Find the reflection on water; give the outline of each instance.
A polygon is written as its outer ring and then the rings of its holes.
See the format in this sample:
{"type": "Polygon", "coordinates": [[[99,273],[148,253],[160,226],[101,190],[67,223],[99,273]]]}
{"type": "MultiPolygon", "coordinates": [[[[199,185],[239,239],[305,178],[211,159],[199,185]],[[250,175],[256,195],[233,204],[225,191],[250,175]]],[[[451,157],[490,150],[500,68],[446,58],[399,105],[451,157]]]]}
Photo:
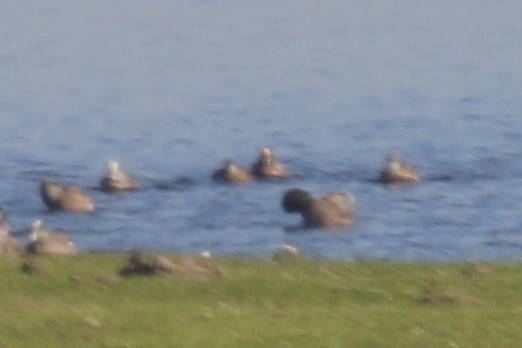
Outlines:
{"type": "Polygon", "coordinates": [[[9,212],[13,229],[26,229],[34,218],[42,219],[47,226],[67,229],[83,250],[125,250],[138,246],[146,249],[264,256],[280,244],[294,244],[310,256],[398,260],[519,259],[522,254],[521,220],[522,172],[520,133],[522,126],[520,44],[522,5],[516,2],[502,8],[484,1],[468,5],[453,3],[422,4],[331,1],[324,3],[294,1],[245,4],[196,0],[182,4],[159,0],[151,4],[127,3],[10,2],[1,12],[2,47],[0,51],[0,156],[1,160],[0,205],[9,212]],[[279,204],[283,191],[296,185],[316,194],[340,190],[353,192],[357,200],[357,223],[352,229],[338,232],[310,231],[288,234],[285,229],[300,222],[298,216],[284,214],[279,204]],[[292,172],[291,180],[272,183],[262,182],[234,187],[211,182],[210,175],[227,157],[248,168],[263,145],[269,145],[292,172]],[[47,212],[38,194],[39,181],[45,177],[54,177],[84,186],[99,206],[94,214],[80,215],[47,212]],[[425,179],[417,185],[392,188],[374,182],[387,152],[397,152],[417,165],[425,179]],[[117,159],[143,182],[143,191],[110,196],[96,189],[108,159],[117,159]]]}

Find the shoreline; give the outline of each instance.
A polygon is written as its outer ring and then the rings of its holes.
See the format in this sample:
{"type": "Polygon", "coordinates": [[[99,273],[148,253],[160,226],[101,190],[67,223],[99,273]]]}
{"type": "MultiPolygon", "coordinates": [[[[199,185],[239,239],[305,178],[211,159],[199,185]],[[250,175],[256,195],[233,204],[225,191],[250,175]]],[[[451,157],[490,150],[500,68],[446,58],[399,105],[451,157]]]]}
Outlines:
{"type": "Polygon", "coordinates": [[[317,261],[291,257],[274,260],[221,257],[207,258],[181,254],[162,254],[160,259],[145,253],[139,262],[129,263],[129,255],[101,254],[80,254],[66,257],[31,255],[15,260],[0,259],[0,271],[3,277],[0,287],[1,328],[0,347],[38,346],[115,347],[187,347],[191,346],[232,347],[298,346],[303,347],[409,347],[430,346],[516,347],[522,345],[522,334],[518,325],[522,316],[522,263],[470,263],[438,264],[317,261]],[[126,273],[122,271],[130,265],[137,266],[126,273]]]}

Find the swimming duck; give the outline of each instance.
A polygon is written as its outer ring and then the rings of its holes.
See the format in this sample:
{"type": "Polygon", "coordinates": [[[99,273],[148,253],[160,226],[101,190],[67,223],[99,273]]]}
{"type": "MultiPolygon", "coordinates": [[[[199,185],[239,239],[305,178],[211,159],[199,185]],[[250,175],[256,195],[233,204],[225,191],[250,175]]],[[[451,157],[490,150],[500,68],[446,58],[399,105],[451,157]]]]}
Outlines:
{"type": "Polygon", "coordinates": [[[43,227],[41,220],[35,220],[31,226],[31,233],[30,238],[31,242],[25,247],[28,253],[44,254],[72,255],[77,253],[77,248],[66,233],[60,230],[48,230],[43,227]]]}
{"type": "Polygon", "coordinates": [[[400,183],[415,182],[420,180],[420,177],[415,167],[411,164],[402,159],[396,154],[389,154],[386,158],[386,162],[381,172],[380,179],[385,183],[400,183]]]}
{"type": "Polygon", "coordinates": [[[22,254],[23,250],[21,243],[17,240],[14,236],[10,235],[10,229],[9,225],[7,221],[7,215],[4,211],[0,211],[0,255],[11,257],[16,257],[22,254]]]}
{"type": "Polygon", "coordinates": [[[349,193],[332,193],[318,197],[314,197],[306,191],[298,188],[292,188],[285,193],[282,200],[282,206],[285,211],[289,213],[300,213],[303,218],[304,226],[310,228],[317,228],[321,227],[330,228],[340,228],[352,225],[355,212],[355,198],[349,193]]]}
{"type": "Polygon", "coordinates": [[[221,181],[229,183],[248,183],[254,181],[250,173],[236,164],[234,160],[229,159],[225,161],[224,166],[216,170],[213,174],[212,178],[217,181],[221,181]]]}
{"type": "Polygon", "coordinates": [[[272,178],[279,179],[288,178],[289,176],[288,172],[284,166],[275,158],[271,149],[267,147],[263,147],[260,149],[260,153],[259,157],[252,167],[251,172],[256,177],[268,179],[272,178]]]}
{"type": "Polygon", "coordinates": [[[62,210],[76,212],[90,212],[94,210],[94,206],[90,197],[80,188],[76,186],[65,186],[53,179],[45,178],[41,184],[41,195],[43,200],[50,210],[62,210]]]}
{"type": "Polygon", "coordinates": [[[101,181],[101,187],[103,191],[112,193],[116,192],[127,191],[135,190],[140,188],[140,184],[133,176],[121,169],[119,163],[113,160],[108,160],[106,170],[106,175],[101,181]]]}

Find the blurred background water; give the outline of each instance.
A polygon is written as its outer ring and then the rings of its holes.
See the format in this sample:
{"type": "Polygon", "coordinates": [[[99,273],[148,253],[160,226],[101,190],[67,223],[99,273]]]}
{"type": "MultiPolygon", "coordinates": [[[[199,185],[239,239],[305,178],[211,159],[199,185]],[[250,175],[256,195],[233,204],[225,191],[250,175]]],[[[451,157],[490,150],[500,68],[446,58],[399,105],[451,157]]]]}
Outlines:
{"type": "Polygon", "coordinates": [[[0,15],[0,203],[15,230],[27,228],[33,219],[41,218],[47,226],[67,229],[80,248],[87,251],[123,251],[137,246],[149,250],[241,255],[265,257],[280,244],[293,244],[309,255],[339,259],[439,261],[468,260],[520,260],[522,255],[522,161],[522,112],[522,3],[515,1],[320,1],[166,1],[27,1],[4,1],[0,15]],[[317,194],[333,191],[351,191],[357,199],[357,219],[354,228],[333,232],[317,230],[289,234],[284,228],[298,224],[301,217],[285,214],[279,206],[282,192],[296,185],[317,194]],[[262,145],[270,146],[294,175],[289,181],[232,187],[211,182],[210,175],[228,157],[249,168],[262,145]],[[48,212],[38,194],[39,181],[48,176],[81,185],[93,196],[98,211],[87,215],[48,212]],[[417,165],[425,180],[416,185],[391,189],[373,182],[388,152],[396,152],[417,165]],[[133,194],[107,195],[96,189],[108,159],[115,159],[142,181],[144,189],[133,194]]]}

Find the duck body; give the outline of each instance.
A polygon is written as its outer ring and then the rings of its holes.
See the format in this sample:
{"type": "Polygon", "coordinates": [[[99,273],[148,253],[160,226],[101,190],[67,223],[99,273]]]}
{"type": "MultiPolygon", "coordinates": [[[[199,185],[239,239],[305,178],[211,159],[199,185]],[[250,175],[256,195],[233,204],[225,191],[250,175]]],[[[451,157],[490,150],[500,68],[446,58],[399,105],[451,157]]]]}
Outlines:
{"type": "Polygon", "coordinates": [[[380,176],[380,180],[385,183],[389,184],[398,183],[411,183],[416,182],[420,180],[420,176],[417,170],[413,165],[402,159],[397,155],[391,154],[386,157],[386,162],[381,172],[380,176]]]}
{"type": "Polygon", "coordinates": [[[213,180],[233,184],[244,183],[248,183],[253,181],[252,175],[246,170],[237,165],[235,161],[228,159],[230,160],[226,160],[223,166],[215,171],[212,176],[213,180]]]}
{"type": "Polygon", "coordinates": [[[251,169],[251,172],[255,177],[265,179],[285,179],[289,177],[289,174],[285,166],[280,163],[275,157],[271,149],[267,147],[263,147],[260,149],[260,153],[259,157],[253,165],[251,169]]]}
{"type": "Polygon", "coordinates": [[[26,251],[30,253],[39,254],[71,255],[78,253],[77,249],[75,245],[71,240],[65,231],[57,230],[48,230],[43,227],[40,220],[36,220],[32,225],[31,230],[31,242],[26,247],[26,251]]]}
{"type": "Polygon", "coordinates": [[[106,174],[102,179],[100,185],[102,190],[109,193],[113,193],[125,191],[130,191],[140,189],[141,187],[140,183],[132,175],[121,169],[119,163],[112,160],[108,160],[106,174]]]}
{"type": "Polygon", "coordinates": [[[8,257],[16,257],[20,256],[23,252],[23,248],[20,242],[14,236],[10,235],[10,229],[9,225],[7,221],[7,215],[4,211],[0,211],[0,255],[8,257]]]}
{"type": "Polygon", "coordinates": [[[44,202],[50,210],[58,210],[76,212],[90,212],[94,210],[94,205],[90,197],[80,188],[76,186],[66,186],[55,180],[47,178],[41,184],[40,192],[44,202]]]}
{"type": "Polygon", "coordinates": [[[294,188],[287,191],[283,197],[282,202],[282,206],[285,211],[289,213],[301,213],[304,226],[308,228],[341,228],[353,225],[354,221],[355,207],[355,198],[349,193],[342,192],[340,193],[331,193],[318,197],[314,197],[309,193],[301,189],[294,188]]]}
{"type": "Polygon", "coordinates": [[[23,248],[21,243],[19,242],[17,238],[16,238],[11,235],[2,235],[4,236],[0,236],[0,255],[10,257],[16,257],[20,256],[23,252],[23,248]]]}
{"type": "Polygon", "coordinates": [[[0,210],[0,236],[4,235],[8,235],[10,232],[10,227],[8,221],[7,213],[2,210],[0,210]]]}

